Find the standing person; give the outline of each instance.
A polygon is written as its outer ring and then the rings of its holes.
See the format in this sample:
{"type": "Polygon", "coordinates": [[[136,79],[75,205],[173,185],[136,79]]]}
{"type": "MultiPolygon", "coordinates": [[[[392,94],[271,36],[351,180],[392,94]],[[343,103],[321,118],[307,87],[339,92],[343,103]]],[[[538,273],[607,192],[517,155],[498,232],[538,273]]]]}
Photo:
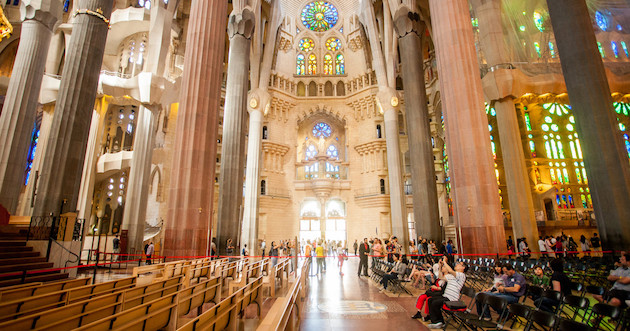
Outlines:
{"type": "Polygon", "coordinates": [[[586,257],[587,254],[590,255],[590,249],[589,242],[584,235],[581,235],[580,239],[580,243],[581,249],[586,257]]]}
{"type": "Polygon", "coordinates": [[[360,278],[362,269],[363,269],[363,274],[364,276],[368,276],[368,257],[370,249],[368,243],[368,239],[364,237],[364,242],[360,245],[359,249],[360,261],[358,271],[358,278],[359,276],[360,278]]]}
{"type": "Polygon", "coordinates": [[[594,233],[593,237],[590,238],[591,246],[594,252],[594,256],[602,256],[601,249],[601,243],[597,233],[594,233]]]}
{"type": "Polygon", "coordinates": [[[429,255],[429,245],[427,239],[423,239],[422,242],[422,246],[421,244],[422,249],[423,259],[426,263],[427,260],[427,255],[429,255]]]}
{"type": "Polygon", "coordinates": [[[270,247],[269,255],[271,258],[272,267],[276,265],[277,264],[278,256],[278,249],[280,246],[275,244],[274,240],[273,242],[272,240],[270,247]]]}
{"type": "Polygon", "coordinates": [[[540,252],[541,252],[541,257],[546,257],[547,255],[547,251],[546,247],[545,242],[542,236],[539,236],[538,244],[540,252]]]}
{"type": "Polygon", "coordinates": [[[120,241],[118,237],[118,235],[117,234],[113,240],[113,250],[114,254],[111,260],[115,262],[116,261],[118,261],[118,257],[120,252],[120,241]]]}
{"type": "Polygon", "coordinates": [[[417,260],[418,258],[418,249],[415,243],[414,242],[410,242],[409,245],[410,259],[413,260],[417,260]]]}
{"type": "Polygon", "coordinates": [[[306,243],[304,250],[305,257],[307,260],[311,260],[312,258],[312,247],[310,243],[310,240],[307,240],[306,243]]]}
{"type": "Polygon", "coordinates": [[[266,242],[264,238],[261,243],[262,256],[263,260],[265,256],[266,242]]]}
{"type": "Polygon", "coordinates": [[[521,238],[520,240],[519,247],[519,251],[524,258],[525,258],[529,257],[528,250],[529,252],[529,248],[525,239],[526,238],[521,238]]]}
{"type": "Polygon", "coordinates": [[[234,247],[231,238],[228,238],[226,244],[226,253],[228,256],[232,256],[234,252],[234,247]]]}
{"type": "Polygon", "coordinates": [[[545,241],[546,250],[548,257],[555,257],[554,250],[554,241],[551,239],[554,238],[550,236],[546,236],[545,241]]]}
{"type": "Polygon", "coordinates": [[[357,255],[358,245],[358,243],[356,239],[355,240],[355,241],[353,245],[354,253],[355,257],[357,255]]]}
{"type": "Polygon", "coordinates": [[[344,260],[348,259],[347,258],[345,250],[344,251],[343,247],[339,247],[337,252],[338,254],[338,259],[339,273],[342,277],[344,275],[342,271],[344,260]]]}
{"type": "Polygon", "coordinates": [[[324,273],[326,272],[325,260],[324,249],[321,242],[318,242],[315,250],[316,254],[317,264],[317,274],[321,273],[320,272],[320,271],[324,273]]]}
{"type": "Polygon", "coordinates": [[[506,242],[507,244],[508,250],[512,245],[513,247],[513,241],[511,236],[510,235],[506,242]]]}
{"type": "Polygon", "coordinates": [[[151,241],[147,247],[146,253],[147,259],[146,265],[150,265],[152,264],[152,260],[151,260],[154,253],[154,245],[151,241]]]}
{"type": "Polygon", "coordinates": [[[216,242],[216,238],[213,237],[211,240],[211,250],[210,254],[211,256],[211,260],[216,258],[217,252],[216,242]]]}

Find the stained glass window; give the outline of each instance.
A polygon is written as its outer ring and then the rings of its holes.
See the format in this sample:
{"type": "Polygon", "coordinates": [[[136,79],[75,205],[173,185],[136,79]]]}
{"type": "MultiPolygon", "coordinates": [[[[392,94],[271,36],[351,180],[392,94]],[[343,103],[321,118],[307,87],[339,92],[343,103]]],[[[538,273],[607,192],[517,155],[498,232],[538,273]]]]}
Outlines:
{"type": "Polygon", "coordinates": [[[317,154],[317,148],[313,145],[309,145],[305,153],[306,155],[306,160],[314,158],[317,154]]]}
{"type": "Polygon", "coordinates": [[[544,27],[544,18],[541,12],[535,11],[533,14],[534,23],[536,27],[540,32],[544,32],[545,28],[544,27]]]}
{"type": "Polygon", "coordinates": [[[630,114],[630,104],[621,102],[616,102],[612,105],[614,105],[615,111],[619,114],[623,114],[627,116],[629,116],[630,114]]]}
{"type": "Polygon", "coordinates": [[[330,51],[336,51],[340,50],[341,47],[341,43],[339,39],[337,38],[329,38],[326,42],[326,48],[330,51]]]}
{"type": "Polygon", "coordinates": [[[327,150],[327,156],[338,159],[338,152],[337,148],[333,145],[330,145],[327,150]]]}
{"type": "Polygon", "coordinates": [[[602,58],[603,58],[607,57],[605,56],[605,52],[601,43],[602,42],[597,42],[598,49],[602,58]]]}
{"type": "Polygon", "coordinates": [[[538,42],[534,42],[534,47],[536,51],[538,57],[540,58],[542,56],[541,52],[540,45],[538,42]]]}
{"type": "Polygon", "coordinates": [[[555,58],[556,57],[555,48],[553,42],[549,42],[549,47],[550,53],[552,58],[555,58]]]}
{"type": "Polygon", "coordinates": [[[327,124],[322,122],[316,124],[313,128],[312,132],[314,137],[318,138],[321,137],[327,138],[331,135],[332,131],[331,127],[327,124]]]}
{"type": "Polygon", "coordinates": [[[611,43],[611,47],[613,51],[615,58],[619,58],[619,50],[616,42],[612,41],[611,43]]]}
{"type": "Polygon", "coordinates": [[[27,164],[24,182],[24,186],[25,185],[27,184],[30,177],[31,172],[37,146],[40,132],[40,130],[38,127],[37,123],[36,123],[32,132],[31,141],[29,148],[29,151],[27,157],[27,164]]]}
{"type": "Polygon", "coordinates": [[[306,71],[305,58],[306,57],[302,54],[298,54],[297,56],[296,65],[296,74],[299,75],[304,75],[306,71]]]}
{"type": "Polygon", "coordinates": [[[313,75],[316,74],[317,70],[317,62],[315,54],[310,54],[308,60],[308,73],[309,75],[313,75]]]}
{"type": "Polygon", "coordinates": [[[596,23],[601,30],[603,31],[607,31],[610,27],[610,23],[609,19],[606,15],[599,11],[596,11],[595,15],[595,19],[596,23]]]}
{"type": "Polygon", "coordinates": [[[623,49],[626,56],[626,57],[630,57],[630,54],[628,50],[627,43],[626,45],[625,41],[621,41],[620,44],[621,42],[622,49],[623,49]]]}
{"type": "Polygon", "coordinates": [[[331,55],[330,54],[326,54],[324,57],[324,65],[323,67],[324,71],[324,75],[332,75],[334,72],[333,68],[334,68],[333,60],[331,55]]]}
{"type": "Polygon", "coordinates": [[[312,51],[314,48],[314,41],[310,38],[303,38],[305,39],[301,39],[299,43],[299,48],[301,51],[308,52],[312,51]]]}
{"type": "Polygon", "coordinates": [[[344,57],[342,54],[338,54],[336,57],[335,66],[336,73],[337,75],[341,75],[345,74],[345,62],[344,57]]]}
{"type": "Polygon", "coordinates": [[[326,31],[333,27],[338,22],[338,12],[335,6],[328,2],[322,1],[314,1],[305,6],[303,10],[302,9],[301,19],[304,26],[313,31],[322,32],[326,31]]]}

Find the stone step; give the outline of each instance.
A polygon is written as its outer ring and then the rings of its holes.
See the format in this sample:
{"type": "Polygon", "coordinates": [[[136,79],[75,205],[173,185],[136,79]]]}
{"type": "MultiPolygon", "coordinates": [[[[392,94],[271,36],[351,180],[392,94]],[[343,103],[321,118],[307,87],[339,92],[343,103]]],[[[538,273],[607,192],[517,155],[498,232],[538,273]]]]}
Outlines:
{"type": "Polygon", "coordinates": [[[25,270],[30,270],[47,269],[53,267],[53,263],[45,262],[37,262],[33,263],[24,263],[9,265],[4,265],[0,266],[0,273],[6,273],[17,272],[25,270]]]}
{"type": "Polygon", "coordinates": [[[39,252],[29,251],[26,251],[22,252],[0,252],[0,260],[5,259],[9,259],[25,257],[39,257],[40,253],[39,252]]]}
{"type": "Polygon", "coordinates": [[[12,258],[0,259],[0,266],[9,265],[25,264],[32,263],[38,263],[45,262],[47,261],[46,257],[21,257],[19,258],[12,258]]]}
{"type": "Polygon", "coordinates": [[[11,246],[26,246],[26,241],[0,241],[0,247],[11,246]]]}
{"type": "Polygon", "coordinates": [[[33,247],[27,246],[0,246],[0,253],[4,253],[21,252],[26,252],[33,251],[33,247]]]}

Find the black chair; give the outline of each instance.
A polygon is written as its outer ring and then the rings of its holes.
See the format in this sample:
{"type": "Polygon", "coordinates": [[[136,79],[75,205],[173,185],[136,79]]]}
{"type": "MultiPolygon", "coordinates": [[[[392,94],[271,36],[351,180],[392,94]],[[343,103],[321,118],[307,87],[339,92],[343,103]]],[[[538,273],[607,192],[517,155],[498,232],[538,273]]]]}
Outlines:
{"type": "Polygon", "coordinates": [[[552,313],[556,314],[562,302],[562,294],[561,292],[548,289],[543,292],[541,297],[536,304],[536,308],[540,309],[543,299],[549,299],[555,302],[556,302],[555,309],[552,313]]]}
{"type": "Polygon", "coordinates": [[[464,318],[473,316],[477,316],[468,312],[470,310],[474,307],[475,297],[476,294],[474,289],[464,286],[461,291],[461,295],[469,297],[471,299],[469,304],[467,305],[462,301],[446,301],[443,306],[442,310],[447,317],[444,323],[444,330],[449,325],[451,321],[459,321],[459,319],[454,315],[459,314],[459,318],[464,318]]]}
{"type": "Polygon", "coordinates": [[[562,309],[560,309],[560,312],[568,316],[568,315],[563,308],[568,307],[571,312],[573,312],[573,316],[569,316],[570,319],[576,321],[579,316],[580,311],[583,311],[582,317],[582,321],[584,321],[590,304],[589,300],[583,297],[575,295],[567,296],[563,297],[562,309]]]}
{"type": "Polygon", "coordinates": [[[587,285],[586,288],[585,292],[582,293],[582,296],[585,296],[586,293],[589,293],[593,295],[604,295],[605,291],[606,292],[604,288],[600,286],[591,285],[587,285]]]}
{"type": "MultiPolygon", "coordinates": [[[[468,320],[482,319],[482,315],[478,315],[474,313],[466,311],[462,312],[459,311],[452,314],[451,316],[453,320],[454,324],[457,324],[457,330],[461,329],[461,327],[465,325],[468,320]]],[[[488,297],[491,296],[486,292],[480,292],[475,294],[473,289],[472,294],[473,298],[470,305],[471,311],[476,309],[476,303],[479,302],[483,307],[486,305],[488,297]]],[[[445,329],[447,325],[450,323],[445,323],[445,329]]]]}
{"type": "Polygon", "coordinates": [[[595,331],[596,329],[592,327],[582,323],[572,320],[562,318],[558,323],[558,326],[557,331],[595,331]]]}
{"type": "Polygon", "coordinates": [[[503,328],[508,317],[509,313],[507,309],[508,303],[506,299],[498,296],[490,295],[485,298],[485,303],[482,312],[481,316],[478,317],[481,319],[473,319],[467,320],[463,323],[468,327],[474,330],[483,329],[498,329],[503,328]],[[490,312],[489,311],[491,307],[500,314],[496,321],[489,321],[482,319],[483,316],[486,311],[490,312]]]}
{"type": "Polygon", "coordinates": [[[537,330],[539,329],[535,325],[539,326],[543,330],[553,330],[557,322],[557,317],[553,314],[542,311],[536,310],[532,312],[531,317],[528,324],[523,331],[528,331],[533,328],[537,330]]]}
{"type": "Polygon", "coordinates": [[[532,310],[532,308],[523,304],[517,303],[513,303],[508,306],[509,313],[514,319],[510,327],[512,329],[517,322],[521,325],[526,326],[530,317],[532,310]],[[522,317],[525,321],[520,321],[522,317]]]}
{"type": "Polygon", "coordinates": [[[622,308],[602,303],[598,303],[593,306],[589,318],[590,323],[593,327],[597,328],[601,328],[614,330],[615,328],[608,325],[601,325],[603,321],[604,317],[608,317],[615,321],[619,322],[622,312],[622,308]]]}
{"type": "Polygon", "coordinates": [[[579,293],[581,295],[584,290],[584,285],[581,283],[575,282],[571,282],[571,287],[572,291],[575,291],[579,293]]]}
{"type": "Polygon", "coordinates": [[[523,296],[523,304],[527,299],[527,297],[529,297],[533,300],[537,299],[541,297],[544,291],[545,290],[541,287],[533,285],[528,285],[527,288],[526,295],[523,296]]]}

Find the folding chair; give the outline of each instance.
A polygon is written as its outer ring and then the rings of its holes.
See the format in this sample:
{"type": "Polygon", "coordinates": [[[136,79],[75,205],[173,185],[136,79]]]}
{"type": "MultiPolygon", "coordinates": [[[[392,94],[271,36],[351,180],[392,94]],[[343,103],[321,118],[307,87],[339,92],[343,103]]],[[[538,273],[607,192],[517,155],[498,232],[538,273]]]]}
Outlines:
{"type": "Polygon", "coordinates": [[[557,322],[557,317],[553,314],[538,310],[532,312],[528,325],[525,327],[524,331],[528,331],[534,328],[534,330],[540,330],[533,325],[538,325],[543,330],[549,330],[549,331],[553,330],[557,322]]]}

